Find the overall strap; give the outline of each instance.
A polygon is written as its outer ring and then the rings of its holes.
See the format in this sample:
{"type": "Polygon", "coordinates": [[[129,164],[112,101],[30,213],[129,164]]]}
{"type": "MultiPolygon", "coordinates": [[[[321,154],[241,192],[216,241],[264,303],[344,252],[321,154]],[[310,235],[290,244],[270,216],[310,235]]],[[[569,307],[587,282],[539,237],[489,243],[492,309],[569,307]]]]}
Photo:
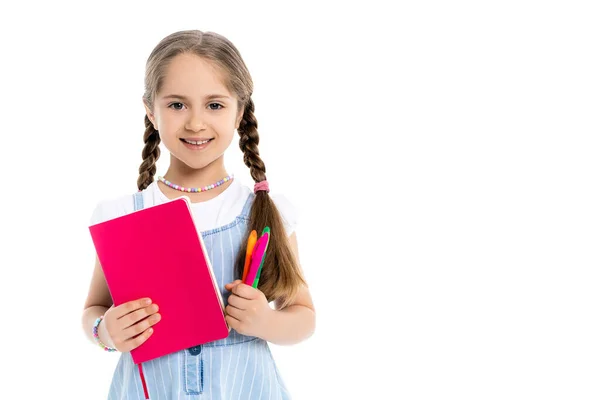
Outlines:
{"type": "Polygon", "coordinates": [[[242,215],[247,218],[250,218],[250,212],[253,202],[253,200],[255,196],[253,193],[250,193],[245,203],[242,211],[242,215]]]}
{"type": "Polygon", "coordinates": [[[134,211],[136,211],[140,210],[144,208],[144,204],[142,192],[138,192],[133,195],[134,197],[134,211]]]}

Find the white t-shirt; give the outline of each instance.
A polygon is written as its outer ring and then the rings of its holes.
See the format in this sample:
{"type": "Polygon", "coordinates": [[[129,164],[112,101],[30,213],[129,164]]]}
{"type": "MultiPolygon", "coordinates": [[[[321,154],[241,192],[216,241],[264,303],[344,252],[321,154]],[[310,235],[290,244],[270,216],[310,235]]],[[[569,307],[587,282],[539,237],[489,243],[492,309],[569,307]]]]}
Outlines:
{"type": "MultiPolygon", "coordinates": [[[[219,195],[207,201],[192,203],[191,208],[198,231],[206,231],[226,225],[236,219],[241,213],[248,196],[253,190],[243,185],[235,178],[230,185],[219,195]]],[[[90,225],[92,225],[125,215],[134,211],[133,193],[122,197],[100,201],[91,215],[90,225]]],[[[274,194],[270,194],[281,215],[288,236],[293,233],[297,225],[297,210],[289,200],[281,194],[274,194]]],[[[161,204],[169,200],[164,194],[159,187],[158,181],[153,181],[142,193],[145,207],[161,204]]]]}

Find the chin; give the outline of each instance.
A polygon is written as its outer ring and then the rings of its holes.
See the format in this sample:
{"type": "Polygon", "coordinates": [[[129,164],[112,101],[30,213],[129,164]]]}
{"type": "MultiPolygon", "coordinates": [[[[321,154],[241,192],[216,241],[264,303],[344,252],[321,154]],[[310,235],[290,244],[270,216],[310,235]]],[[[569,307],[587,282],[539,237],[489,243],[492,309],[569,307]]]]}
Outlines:
{"type": "Polygon", "coordinates": [[[183,159],[185,160],[181,160],[186,166],[192,169],[199,170],[197,169],[202,169],[206,167],[211,164],[214,160],[209,162],[202,160],[187,160],[183,159]]]}
{"type": "Polygon", "coordinates": [[[201,169],[205,168],[213,163],[221,157],[212,157],[205,155],[203,155],[199,157],[177,157],[180,161],[188,167],[192,169],[201,169]]]}

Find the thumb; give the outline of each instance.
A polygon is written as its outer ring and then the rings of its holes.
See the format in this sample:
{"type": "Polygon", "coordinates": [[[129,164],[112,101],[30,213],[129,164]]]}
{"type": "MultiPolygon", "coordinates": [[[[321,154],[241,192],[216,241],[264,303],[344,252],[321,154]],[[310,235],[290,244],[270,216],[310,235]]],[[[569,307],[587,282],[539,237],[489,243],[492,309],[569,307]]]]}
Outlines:
{"type": "Polygon", "coordinates": [[[225,286],[225,288],[228,290],[232,290],[233,288],[234,287],[243,282],[239,279],[234,281],[230,283],[227,283],[225,286]]]}

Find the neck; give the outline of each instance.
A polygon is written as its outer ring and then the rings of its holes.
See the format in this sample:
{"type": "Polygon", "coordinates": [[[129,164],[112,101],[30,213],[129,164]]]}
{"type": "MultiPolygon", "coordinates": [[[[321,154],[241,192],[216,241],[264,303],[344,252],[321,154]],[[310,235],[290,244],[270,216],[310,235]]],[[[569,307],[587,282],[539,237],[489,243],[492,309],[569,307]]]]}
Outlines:
{"type": "MultiPolygon", "coordinates": [[[[164,176],[164,178],[174,184],[187,188],[202,188],[217,182],[229,175],[224,166],[223,156],[205,167],[194,169],[183,163],[180,160],[172,158],[168,169],[164,176]]],[[[197,193],[185,193],[169,187],[161,182],[159,182],[159,186],[165,195],[171,199],[184,195],[188,196],[192,202],[198,202],[210,200],[224,191],[233,181],[229,181],[208,191],[197,193]]]]}

